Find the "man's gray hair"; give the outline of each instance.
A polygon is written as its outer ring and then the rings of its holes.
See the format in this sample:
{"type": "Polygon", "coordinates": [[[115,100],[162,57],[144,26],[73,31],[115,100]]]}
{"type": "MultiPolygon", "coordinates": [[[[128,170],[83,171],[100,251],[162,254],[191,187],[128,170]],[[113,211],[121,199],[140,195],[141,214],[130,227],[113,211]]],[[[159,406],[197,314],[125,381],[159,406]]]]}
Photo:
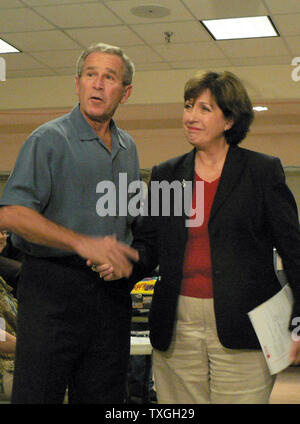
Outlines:
{"type": "Polygon", "coordinates": [[[76,68],[76,75],[80,78],[82,74],[82,70],[86,59],[88,55],[96,51],[116,55],[122,58],[123,62],[124,62],[125,68],[123,76],[123,86],[130,85],[132,82],[135,68],[133,63],[127,55],[123,52],[121,48],[103,43],[97,43],[91,45],[82,52],[77,61],[76,68]]]}

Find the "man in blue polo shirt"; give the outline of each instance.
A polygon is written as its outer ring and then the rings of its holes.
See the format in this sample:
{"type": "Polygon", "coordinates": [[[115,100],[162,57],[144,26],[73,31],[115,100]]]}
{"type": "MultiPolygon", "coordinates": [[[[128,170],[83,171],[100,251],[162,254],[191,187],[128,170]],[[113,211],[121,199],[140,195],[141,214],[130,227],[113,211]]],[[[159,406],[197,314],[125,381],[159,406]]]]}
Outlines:
{"type": "Polygon", "coordinates": [[[130,59],[118,48],[100,43],[86,48],[77,61],[76,87],[79,103],[69,114],[42,125],[30,135],[21,150],[0,202],[0,229],[11,231],[14,245],[24,253],[24,264],[18,288],[18,324],[16,357],[12,403],[62,403],[68,386],[69,403],[118,403],[123,402],[130,345],[130,324],[131,316],[130,283],[125,279],[108,284],[89,268],[87,264],[113,263],[120,272],[129,275],[131,262],[138,259],[137,252],[129,247],[132,238],[131,229],[134,219],[128,214],[118,214],[118,195],[115,214],[101,214],[96,206],[102,194],[97,191],[100,181],[110,181],[118,192],[121,174],[128,184],[139,179],[139,164],[135,143],[127,133],[117,127],[112,118],[119,104],[124,104],[131,94],[134,67],[130,59]]]}

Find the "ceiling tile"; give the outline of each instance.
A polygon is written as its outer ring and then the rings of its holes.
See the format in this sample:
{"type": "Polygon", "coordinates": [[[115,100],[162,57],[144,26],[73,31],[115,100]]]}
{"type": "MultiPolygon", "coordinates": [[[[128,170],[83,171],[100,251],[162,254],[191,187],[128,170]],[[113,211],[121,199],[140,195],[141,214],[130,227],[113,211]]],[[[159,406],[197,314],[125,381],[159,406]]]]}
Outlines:
{"type": "Polygon", "coordinates": [[[75,71],[76,63],[78,58],[81,53],[81,50],[55,50],[51,51],[39,52],[34,52],[31,54],[35,59],[44,64],[54,69],[61,67],[70,67],[74,66],[74,73],[75,71]]]}
{"type": "Polygon", "coordinates": [[[17,33],[1,34],[5,40],[13,45],[22,51],[29,52],[49,50],[75,49],[79,47],[78,44],[73,41],[61,31],[55,30],[50,31],[24,32],[17,33]]]}
{"type": "Polygon", "coordinates": [[[69,67],[70,66],[66,67],[56,67],[55,70],[54,70],[57,75],[74,75],[75,77],[76,71],[75,66],[69,67]]]}
{"type": "Polygon", "coordinates": [[[274,22],[281,35],[300,35],[300,13],[293,14],[279,15],[274,16],[274,22]]]}
{"type": "Polygon", "coordinates": [[[253,57],[235,58],[231,58],[230,60],[234,66],[252,66],[279,65],[283,65],[290,64],[291,62],[291,56],[261,56],[257,57],[253,57]]]}
{"type": "Polygon", "coordinates": [[[145,0],[117,0],[115,1],[104,1],[104,3],[113,11],[125,22],[129,24],[160,22],[179,21],[190,20],[193,18],[189,11],[185,8],[181,1],[177,0],[161,0],[158,2],[155,1],[153,2],[145,0]],[[171,10],[171,14],[162,18],[145,18],[136,16],[131,13],[131,9],[135,7],[144,5],[148,5],[151,4],[155,4],[159,3],[159,5],[167,8],[171,10]]]}
{"type": "Polygon", "coordinates": [[[163,61],[161,57],[154,51],[150,48],[146,46],[130,46],[126,47],[126,53],[131,59],[135,64],[142,63],[161,62],[163,61]]]}
{"type": "Polygon", "coordinates": [[[53,26],[46,21],[46,20],[39,16],[33,11],[29,9],[25,8],[18,8],[16,9],[7,9],[1,10],[0,19],[0,25],[1,33],[10,32],[35,31],[42,30],[53,29],[53,26]]]}
{"type": "Polygon", "coordinates": [[[15,53],[11,54],[6,54],[1,56],[5,58],[7,73],[11,70],[23,69],[27,69],[42,68],[41,64],[32,57],[25,53],[15,53]]]}
{"type": "Polygon", "coordinates": [[[7,9],[11,8],[24,7],[24,5],[18,0],[0,0],[0,9],[7,9]]]}
{"type": "Polygon", "coordinates": [[[205,69],[207,70],[211,68],[229,67],[231,64],[229,60],[227,59],[210,59],[204,58],[206,59],[200,59],[196,61],[195,60],[191,61],[178,61],[170,62],[170,66],[171,65],[173,69],[205,69]]]}
{"type": "Polygon", "coordinates": [[[172,22],[160,23],[142,24],[132,25],[131,28],[135,31],[149,44],[162,44],[165,40],[164,32],[172,32],[171,43],[177,43],[197,41],[209,41],[212,39],[200,23],[195,21],[190,21],[188,22],[172,22]]]}
{"type": "Polygon", "coordinates": [[[62,5],[52,6],[36,7],[35,10],[58,27],[64,28],[87,27],[105,25],[116,25],[122,22],[113,15],[105,6],[99,3],[85,3],[83,4],[62,5]]]}
{"type": "Polygon", "coordinates": [[[123,46],[143,44],[143,41],[132,31],[126,25],[121,26],[86,28],[82,29],[66,30],[65,32],[70,35],[73,39],[77,41],[83,46],[87,46],[93,43],[98,42],[102,42],[114,45],[123,46]]]}
{"type": "Polygon", "coordinates": [[[57,74],[53,71],[47,68],[37,68],[35,69],[15,69],[8,72],[7,79],[16,78],[29,78],[36,77],[49,76],[53,76],[57,74]]]}
{"type": "Polygon", "coordinates": [[[168,61],[177,61],[180,57],[180,61],[189,60],[196,60],[206,58],[206,59],[217,58],[225,58],[224,54],[218,48],[214,42],[203,42],[199,43],[184,43],[157,45],[152,46],[162,57],[168,61]]]}
{"type": "Polygon", "coordinates": [[[181,0],[191,11],[197,19],[208,19],[227,18],[231,17],[252,16],[262,15],[267,14],[267,10],[261,0],[242,1],[240,0],[228,0],[224,1],[216,0],[181,0]]]}
{"type": "Polygon", "coordinates": [[[300,36],[292,36],[290,37],[285,37],[285,40],[288,46],[292,53],[293,54],[297,56],[300,56],[300,36]]]}
{"type": "Polygon", "coordinates": [[[135,67],[136,71],[140,72],[141,71],[150,71],[169,70],[173,68],[168,64],[163,62],[155,62],[157,63],[151,62],[153,63],[137,63],[135,67]]]}
{"type": "Polygon", "coordinates": [[[291,0],[265,0],[265,2],[267,6],[270,10],[272,14],[279,14],[284,13],[282,14],[300,12],[300,3],[299,1],[291,0]]]}
{"type": "Polygon", "coordinates": [[[37,6],[52,5],[56,5],[76,3],[87,3],[96,2],[99,0],[23,0],[23,2],[29,6],[37,6]]]}
{"type": "Polygon", "coordinates": [[[264,39],[251,39],[235,40],[217,41],[217,43],[224,52],[228,58],[236,58],[240,57],[242,58],[264,56],[272,56],[289,55],[289,52],[286,47],[283,41],[279,38],[266,38],[264,39]]]}

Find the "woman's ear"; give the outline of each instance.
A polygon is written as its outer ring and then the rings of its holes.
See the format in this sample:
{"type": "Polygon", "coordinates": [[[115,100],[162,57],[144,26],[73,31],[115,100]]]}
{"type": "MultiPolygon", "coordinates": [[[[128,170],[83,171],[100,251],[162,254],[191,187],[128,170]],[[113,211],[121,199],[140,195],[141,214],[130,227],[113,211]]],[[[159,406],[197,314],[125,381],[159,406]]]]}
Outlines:
{"type": "Polygon", "coordinates": [[[232,119],[231,119],[227,121],[224,128],[224,131],[227,131],[231,129],[234,124],[234,120],[232,119]]]}

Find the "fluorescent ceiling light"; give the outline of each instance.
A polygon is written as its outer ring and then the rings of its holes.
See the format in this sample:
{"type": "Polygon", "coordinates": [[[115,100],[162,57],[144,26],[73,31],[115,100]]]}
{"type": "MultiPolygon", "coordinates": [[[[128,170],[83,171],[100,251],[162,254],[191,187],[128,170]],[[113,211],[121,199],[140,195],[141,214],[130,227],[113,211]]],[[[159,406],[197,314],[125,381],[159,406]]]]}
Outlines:
{"type": "Polygon", "coordinates": [[[270,37],[275,37],[279,35],[271,20],[268,16],[258,16],[254,17],[250,17],[234,18],[222,19],[204,20],[200,21],[213,37],[214,39],[219,40],[236,39],[247,38],[270,37]]]}
{"type": "Polygon", "coordinates": [[[13,53],[20,52],[20,51],[11,45],[4,41],[5,40],[0,39],[0,54],[9,53],[13,53]]]}
{"type": "Polygon", "coordinates": [[[268,107],[266,106],[254,106],[253,109],[254,110],[258,112],[265,111],[269,110],[268,109],[268,107]]]}

